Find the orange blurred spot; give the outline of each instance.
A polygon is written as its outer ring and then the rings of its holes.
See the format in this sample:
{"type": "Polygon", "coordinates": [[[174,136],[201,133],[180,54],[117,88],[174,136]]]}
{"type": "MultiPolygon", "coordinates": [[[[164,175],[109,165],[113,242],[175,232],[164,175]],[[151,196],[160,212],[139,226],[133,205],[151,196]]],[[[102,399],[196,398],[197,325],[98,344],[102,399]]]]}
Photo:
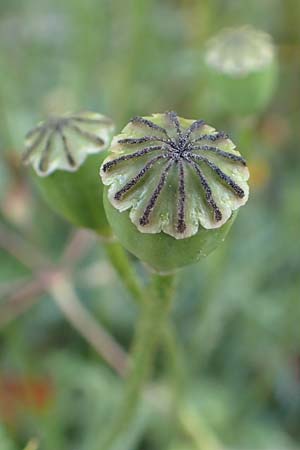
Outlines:
{"type": "Polygon", "coordinates": [[[281,148],[283,144],[288,138],[290,134],[290,126],[287,119],[279,115],[273,115],[267,116],[260,126],[260,130],[262,137],[270,148],[275,149],[281,148]]]}
{"type": "Polygon", "coordinates": [[[31,209],[32,200],[25,178],[24,168],[21,162],[20,155],[15,150],[11,149],[5,153],[3,158],[10,174],[10,180],[8,188],[2,202],[1,207],[2,211],[9,221],[19,226],[26,226],[30,224],[32,220],[31,209]]]}
{"type": "Polygon", "coordinates": [[[12,423],[16,421],[17,416],[26,410],[29,410],[34,413],[41,413],[48,408],[50,402],[53,397],[54,391],[52,382],[46,377],[37,378],[17,376],[2,376],[0,379],[0,418],[6,422],[12,423]]]}
{"type": "Polygon", "coordinates": [[[250,178],[249,182],[250,186],[254,188],[259,189],[263,188],[269,181],[271,173],[270,166],[267,160],[261,158],[258,160],[253,160],[248,163],[248,167],[250,172],[250,178]]]}
{"type": "Polygon", "coordinates": [[[13,223],[20,226],[25,226],[31,222],[31,203],[32,197],[31,199],[30,193],[25,185],[19,184],[13,184],[6,194],[6,195],[2,204],[2,210],[7,219],[13,223]]]}

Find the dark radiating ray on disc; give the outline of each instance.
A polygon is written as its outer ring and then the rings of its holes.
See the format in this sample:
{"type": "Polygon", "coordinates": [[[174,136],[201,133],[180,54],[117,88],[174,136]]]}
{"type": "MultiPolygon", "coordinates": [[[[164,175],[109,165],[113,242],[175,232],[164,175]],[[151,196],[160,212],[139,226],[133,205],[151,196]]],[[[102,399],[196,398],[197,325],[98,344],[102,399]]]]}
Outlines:
{"type": "Polygon", "coordinates": [[[206,178],[200,168],[194,161],[190,159],[186,159],[187,161],[193,168],[196,172],[200,180],[201,185],[204,191],[206,200],[212,209],[214,213],[215,220],[218,221],[222,220],[222,214],[215,201],[213,197],[211,189],[206,178]]]}
{"type": "Polygon", "coordinates": [[[180,234],[184,232],[186,228],[185,217],[185,201],[186,197],[185,190],[185,181],[184,166],[181,160],[178,163],[179,180],[178,187],[178,201],[177,222],[177,230],[180,234]]]}
{"type": "Polygon", "coordinates": [[[170,111],[166,113],[166,114],[170,121],[173,125],[174,126],[176,131],[179,136],[181,135],[181,129],[179,121],[177,114],[173,111],[170,111]]]}
{"type": "Polygon", "coordinates": [[[158,184],[153,193],[148,203],[142,216],[139,221],[140,225],[143,226],[147,225],[149,222],[149,218],[151,213],[154,208],[157,201],[164,186],[167,179],[167,176],[173,164],[172,160],[164,170],[162,174],[158,184]]]}
{"type": "Polygon", "coordinates": [[[46,172],[48,168],[49,164],[49,159],[52,147],[53,142],[52,140],[54,136],[55,132],[55,130],[51,130],[48,135],[46,142],[45,147],[41,155],[41,158],[39,164],[39,168],[41,171],[42,172],[46,172]]]}
{"type": "Polygon", "coordinates": [[[193,146],[191,149],[191,153],[195,152],[193,151],[198,151],[210,152],[214,153],[224,158],[237,162],[239,162],[245,166],[246,166],[246,162],[245,159],[238,155],[237,155],[224,151],[217,147],[213,146],[206,145],[202,145],[200,146],[193,146]]]}
{"type": "Polygon", "coordinates": [[[147,127],[160,132],[164,134],[167,138],[171,140],[171,139],[166,130],[162,127],[149,120],[142,117],[137,116],[133,118],[132,118],[130,122],[132,123],[141,124],[147,127]]]}
{"type": "Polygon", "coordinates": [[[156,141],[164,143],[167,145],[171,144],[170,143],[169,141],[160,137],[156,136],[143,136],[145,137],[137,138],[127,138],[118,140],[118,143],[122,145],[132,145],[144,143],[154,141],[156,141]]]}
{"type": "Polygon", "coordinates": [[[25,151],[22,157],[23,162],[27,162],[29,158],[38,145],[41,143],[44,138],[46,134],[47,129],[45,128],[41,128],[36,138],[33,142],[25,151]]]}
{"type": "Polygon", "coordinates": [[[63,146],[63,149],[65,153],[67,159],[69,163],[72,167],[74,167],[76,166],[76,162],[74,158],[70,149],[68,141],[66,137],[66,136],[61,128],[60,127],[57,131],[61,138],[63,146]]]}
{"type": "Polygon", "coordinates": [[[25,134],[25,139],[27,139],[31,137],[35,134],[42,131],[46,128],[45,124],[40,124],[42,125],[39,125],[35,127],[28,131],[26,135],[25,134]]]}
{"type": "Polygon", "coordinates": [[[194,121],[189,128],[185,131],[185,135],[186,139],[190,137],[191,133],[197,130],[203,126],[205,125],[205,121],[201,119],[200,120],[194,121]]]}
{"type": "Polygon", "coordinates": [[[163,155],[160,155],[156,157],[147,162],[147,164],[140,170],[136,176],[135,176],[120,189],[114,196],[115,200],[119,200],[130,190],[145,176],[156,162],[165,158],[163,155]]]}
{"type": "Polygon", "coordinates": [[[118,164],[122,162],[141,157],[148,154],[159,150],[163,150],[163,147],[159,146],[150,146],[130,154],[126,154],[119,157],[104,164],[102,169],[105,173],[106,172],[118,164]]]}
{"type": "Polygon", "coordinates": [[[191,154],[191,157],[203,162],[204,163],[209,167],[211,168],[211,170],[215,172],[221,180],[225,182],[227,186],[229,186],[238,196],[238,197],[242,198],[246,195],[245,194],[242,188],[236,184],[232,178],[226,174],[217,166],[206,158],[199,155],[191,154]]]}
{"type": "Polygon", "coordinates": [[[204,140],[208,140],[214,142],[218,140],[225,139],[229,139],[229,137],[227,133],[223,132],[218,132],[214,134],[205,134],[198,137],[191,141],[191,144],[204,140]]]}
{"type": "Polygon", "coordinates": [[[96,135],[82,129],[76,125],[70,122],[69,122],[65,125],[70,129],[71,129],[86,139],[97,145],[101,146],[105,144],[104,143],[103,139],[102,139],[96,135]]]}

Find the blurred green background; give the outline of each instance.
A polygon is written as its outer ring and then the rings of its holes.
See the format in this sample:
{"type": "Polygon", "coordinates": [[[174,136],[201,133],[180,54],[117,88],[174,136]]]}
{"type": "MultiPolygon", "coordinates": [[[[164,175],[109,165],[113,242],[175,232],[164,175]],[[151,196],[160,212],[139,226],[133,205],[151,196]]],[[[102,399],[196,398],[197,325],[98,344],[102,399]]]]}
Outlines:
{"type": "Polygon", "coordinates": [[[36,262],[37,270],[50,261],[68,267],[82,303],[127,352],[138,312],[136,305],[124,291],[92,235],[75,230],[53,213],[34,191],[20,162],[24,135],[37,121],[51,113],[85,109],[98,111],[113,117],[119,131],[132,116],[174,109],[183,117],[203,118],[216,127],[228,131],[250,164],[252,194],[247,206],[241,211],[229,238],[219,250],[202,262],[182,270],[173,315],[179,345],[172,356],[161,349],[153,379],[147,390],[137,417],[120,450],[257,449],[294,449],[300,447],[300,185],[299,181],[300,115],[300,2],[296,0],[254,0],[250,2],[234,0],[114,0],[1,0],[0,7],[0,298],[0,450],[99,450],[97,443],[111,416],[118,409],[123,382],[73,327],[50,296],[43,293],[36,274],[25,261],[36,262]],[[280,68],[278,86],[268,107],[256,117],[244,118],[223,113],[209,95],[203,60],[204,42],[224,27],[250,24],[271,34],[276,44],[280,68]]]}

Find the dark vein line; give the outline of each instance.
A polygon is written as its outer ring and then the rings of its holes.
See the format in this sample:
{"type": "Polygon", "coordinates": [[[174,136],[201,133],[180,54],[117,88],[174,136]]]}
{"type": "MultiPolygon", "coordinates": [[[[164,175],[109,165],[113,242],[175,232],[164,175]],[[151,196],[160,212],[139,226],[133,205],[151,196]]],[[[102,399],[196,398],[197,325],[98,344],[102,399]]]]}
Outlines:
{"type": "Polygon", "coordinates": [[[39,168],[41,172],[46,172],[49,166],[49,159],[51,151],[52,141],[53,135],[54,137],[55,130],[51,130],[47,138],[44,149],[41,155],[41,158],[39,164],[39,168]]]}
{"type": "Polygon", "coordinates": [[[231,177],[227,175],[218,167],[213,163],[206,158],[199,155],[191,154],[191,157],[203,162],[209,167],[218,175],[220,179],[226,183],[237,195],[239,198],[243,198],[245,195],[244,191],[241,187],[237,185],[231,177]]]}
{"type": "Polygon", "coordinates": [[[179,233],[183,233],[186,229],[185,216],[185,198],[186,200],[185,191],[184,166],[182,160],[181,159],[178,164],[179,175],[178,192],[178,206],[177,215],[178,219],[177,226],[177,230],[179,233]]]}
{"type": "Polygon", "coordinates": [[[141,124],[148,127],[152,129],[160,132],[164,134],[167,138],[171,140],[171,139],[166,130],[162,127],[149,120],[142,117],[137,116],[133,118],[132,118],[130,122],[135,123],[141,124]]]}
{"type": "Polygon", "coordinates": [[[47,130],[46,128],[42,128],[39,133],[35,140],[33,142],[25,151],[22,156],[22,160],[26,163],[33,152],[36,148],[42,141],[46,134],[47,130]]]}
{"type": "Polygon", "coordinates": [[[154,136],[143,136],[145,137],[137,138],[127,138],[118,140],[118,143],[123,145],[124,144],[132,145],[137,144],[145,143],[151,141],[157,141],[162,142],[168,145],[171,145],[171,142],[167,140],[160,137],[154,136]]]}
{"type": "Polygon", "coordinates": [[[191,125],[185,132],[185,138],[188,139],[190,137],[191,133],[197,130],[203,126],[204,124],[205,126],[205,121],[201,119],[200,120],[194,121],[191,125]]]}
{"type": "Polygon", "coordinates": [[[70,116],[69,119],[77,122],[84,123],[96,124],[103,125],[108,125],[112,126],[113,124],[114,123],[110,120],[105,118],[101,119],[91,118],[86,118],[78,116],[70,116]]]}
{"type": "Polygon", "coordinates": [[[160,150],[163,150],[163,147],[159,146],[151,146],[142,149],[130,154],[123,155],[115,159],[108,162],[103,165],[103,172],[106,172],[119,163],[130,160],[132,159],[141,157],[149,153],[160,150]]]}
{"type": "Polygon", "coordinates": [[[149,222],[149,217],[154,208],[156,203],[163,188],[167,179],[167,176],[173,164],[173,161],[171,161],[162,173],[161,177],[158,184],[150,198],[150,199],[146,207],[142,216],[139,221],[140,225],[143,226],[147,225],[149,222]]]}
{"type": "Polygon", "coordinates": [[[119,190],[113,197],[117,200],[121,200],[122,197],[140,181],[153,166],[156,162],[160,160],[165,158],[165,156],[163,155],[158,155],[158,156],[150,160],[140,171],[137,175],[133,177],[130,181],[125,184],[122,189],[119,190]]]}
{"type": "Polygon", "coordinates": [[[74,158],[70,149],[69,144],[67,140],[66,136],[61,128],[59,127],[57,130],[57,131],[61,138],[62,139],[63,147],[64,152],[67,159],[67,160],[72,167],[74,167],[76,166],[76,162],[74,158]]]}
{"type": "Polygon", "coordinates": [[[240,156],[224,151],[217,147],[213,146],[206,145],[202,145],[200,146],[194,146],[191,148],[191,152],[198,150],[203,151],[208,151],[216,154],[233,161],[242,163],[246,167],[246,163],[245,159],[240,156]]]}
{"type": "Polygon", "coordinates": [[[27,139],[33,136],[35,133],[43,131],[46,127],[47,128],[46,124],[42,123],[44,124],[39,125],[28,131],[26,135],[25,134],[25,139],[27,139]]]}
{"type": "Polygon", "coordinates": [[[216,221],[221,221],[222,219],[222,214],[215,201],[213,197],[211,189],[208,183],[206,178],[200,168],[194,161],[189,159],[190,158],[186,158],[186,160],[194,169],[198,175],[202,186],[205,193],[205,196],[206,200],[212,209],[214,213],[214,217],[216,221]]]}
{"type": "Polygon", "coordinates": [[[217,140],[222,139],[227,139],[230,137],[226,133],[221,131],[214,134],[204,134],[198,137],[190,143],[192,144],[195,142],[197,142],[203,140],[208,140],[214,142],[217,140]]]}
{"type": "Polygon", "coordinates": [[[102,139],[96,135],[84,130],[83,130],[76,125],[69,123],[67,123],[66,126],[76,132],[83,137],[97,145],[102,146],[104,145],[104,143],[103,139],[102,139]]]}
{"type": "Polygon", "coordinates": [[[166,114],[171,122],[174,126],[178,135],[181,136],[182,132],[178,117],[175,111],[170,111],[166,113],[166,114]]]}

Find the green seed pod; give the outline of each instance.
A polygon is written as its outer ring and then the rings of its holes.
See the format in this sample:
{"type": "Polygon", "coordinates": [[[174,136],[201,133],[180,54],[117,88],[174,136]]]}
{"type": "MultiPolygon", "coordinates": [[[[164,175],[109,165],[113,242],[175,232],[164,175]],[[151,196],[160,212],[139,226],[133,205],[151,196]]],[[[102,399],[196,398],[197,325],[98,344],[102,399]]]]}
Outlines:
{"type": "Polygon", "coordinates": [[[70,114],[60,117],[55,117],[39,124],[27,134],[23,159],[24,163],[33,165],[33,179],[45,199],[53,209],[72,223],[78,226],[94,230],[102,236],[107,237],[111,236],[111,230],[106,218],[103,206],[102,194],[103,188],[99,183],[98,171],[100,165],[107,154],[105,150],[109,146],[114,128],[112,121],[103,115],[91,112],[83,112],[76,114],[70,114]]]}
{"type": "Polygon", "coordinates": [[[173,111],[148,117],[135,117],[112,142],[110,155],[104,162],[100,171],[103,183],[108,186],[104,194],[104,204],[108,219],[116,235],[124,246],[142,260],[160,272],[166,272],[197,261],[218,246],[227,233],[234,219],[232,212],[247,202],[249,190],[247,183],[249,173],[245,161],[235,149],[235,146],[225,133],[217,131],[202,120],[188,120],[178,117],[173,111]]]}
{"type": "Polygon", "coordinates": [[[266,107],[272,96],[276,83],[278,70],[275,55],[275,48],[270,35],[264,32],[256,30],[249,26],[244,26],[239,28],[222,30],[219,34],[208,41],[205,53],[205,61],[207,68],[207,81],[219,104],[220,108],[227,112],[240,115],[249,115],[258,113],[266,107]]]}

